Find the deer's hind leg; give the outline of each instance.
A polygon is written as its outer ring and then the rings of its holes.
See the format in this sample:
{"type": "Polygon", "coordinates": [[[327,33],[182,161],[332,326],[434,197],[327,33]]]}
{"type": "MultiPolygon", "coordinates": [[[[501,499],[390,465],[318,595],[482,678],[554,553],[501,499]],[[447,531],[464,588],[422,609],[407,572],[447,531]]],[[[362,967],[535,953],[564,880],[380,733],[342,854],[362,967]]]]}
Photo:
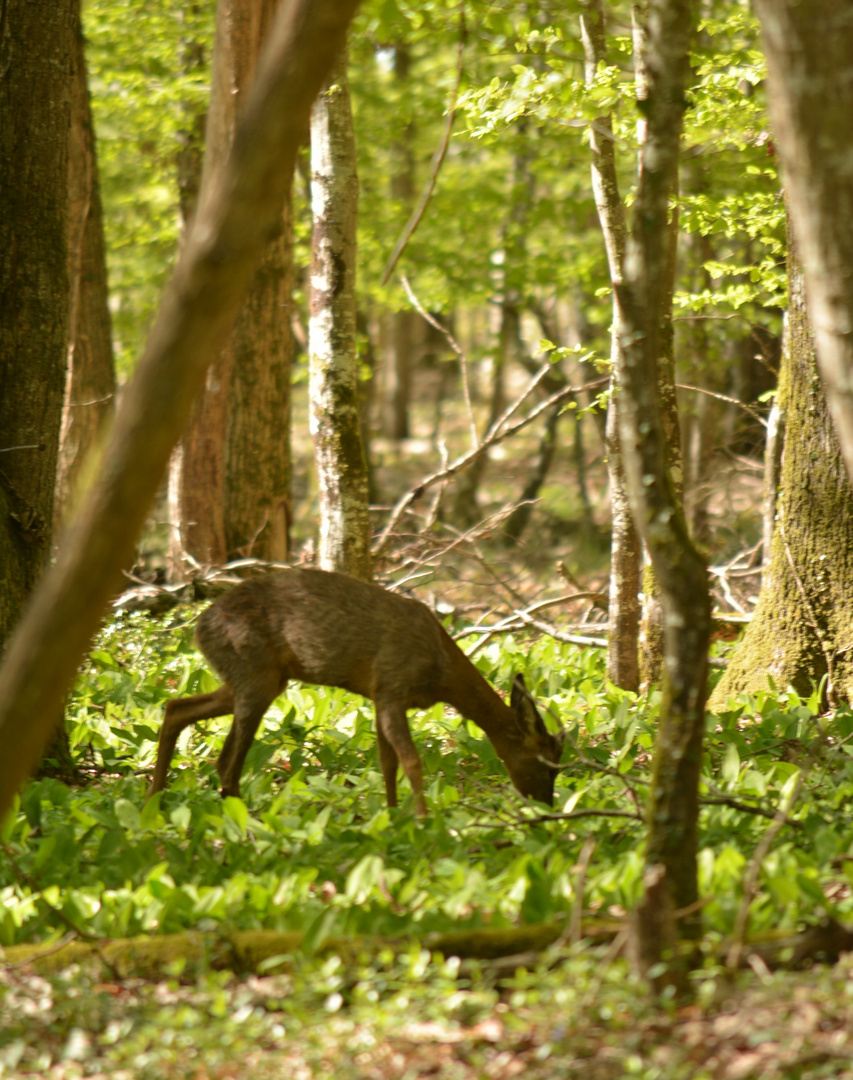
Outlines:
{"type": "Polygon", "coordinates": [[[180,733],[189,725],[199,720],[212,718],[233,713],[235,708],[233,692],[229,684],[225,683],[216,690],[210,693],[183,698],[172,699],[167,703],[158,743],[158,752],[153,777],[148,794],[148,798],[165,787],[170,763],[180,733]]]}
{"type": "Polygon", "coordinates": [[[268,672],[264,672],[254,679],[245,681],[235,693],[234,722],[226,738],[216,766],[221,782],[221,792],[223,796],[239,796],[239,784],[246,756],[262,719],[268,708],[286,686],[286,677],[280,679],[268,672]]]}

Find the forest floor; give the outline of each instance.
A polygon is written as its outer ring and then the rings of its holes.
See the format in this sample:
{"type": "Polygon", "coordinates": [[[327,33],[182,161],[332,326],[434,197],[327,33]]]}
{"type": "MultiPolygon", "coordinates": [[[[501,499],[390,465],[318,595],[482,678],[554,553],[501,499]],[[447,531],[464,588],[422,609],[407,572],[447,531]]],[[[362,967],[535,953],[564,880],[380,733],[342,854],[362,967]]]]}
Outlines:
{"type": "Polygon", "coordinates": [[[528,974],[519,972],[501,988],[490,987],[486,971],[463,989],[393,973],[383,993],[374,970],[369,984],[377,1000],[358,982],[321,996],[331,974],[330,963],[306,963],[299,976],[237,978],[226,973],[212,974],[189,986],[173,980],[151,983],[136,979],[94,981],[78,968],[48,979],[20,970],[3,972],[5,1025],[14,1024],[16,1037],[0,1052],[0,1077],[37,1076],[59,1080],[86,1076],[130,1080],[190,1077],[194,1080],[261,1080],[287,1076],[295,1080],[406,1080],[434,1076],[447,1080],[583,1077],[587,1080],[621,1080],[627,1076],[664,1080],[779,1080],[853,1076],[853,963],[849,958],[835,967],[795,973],[746,972],[730,983],[724,975],[702,974],[697,1001],[687,1005],[654,1002],[620,961],[603,970],[589,955],[528,974]]]}

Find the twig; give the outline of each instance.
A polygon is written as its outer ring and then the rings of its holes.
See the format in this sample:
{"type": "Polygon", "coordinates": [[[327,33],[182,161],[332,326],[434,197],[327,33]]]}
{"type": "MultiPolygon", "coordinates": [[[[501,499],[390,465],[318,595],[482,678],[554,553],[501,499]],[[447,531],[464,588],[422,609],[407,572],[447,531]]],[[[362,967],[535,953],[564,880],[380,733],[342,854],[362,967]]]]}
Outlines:
{"type": "MultiPolygon", "coordinates": [[[[725,805],[739,811],[756,815],[775,821],[778,816],[778,809],[776,812],[748,804],[727,796],[704,796],[699,798],[700,805],[725,805]]],[[[802,822],[793,819],[787,818],[784,823],[796,828],[803,828],[802,822]]]]}
{"type": "MultiPolygon", "coordinates": [[[[548,813],[524,817],[515,817],[507,815],[504,820],[509,824],[523,825],[534,824],[550,821],[558,821],[573,820],[588,817],[619,818],[628,818],[642,823],[644,819],[643,815],[638,812],[623,810],[590,810],[573,811],[566,813],[548,813]]],[[[493,823],[483,822],[472,822],[471,827],[487,828],[494,827],[493,823]]]]}
{"type": "Polygon", "coordinates": [[[583,899],[586,876],[589,865],[596,846],[596,841],[590,837],[583,845],[578,862],[578,870],[575,885],[575,900],[572,910],[569,932],[569,941],[575,947],[581,941],[582,927],[583,899]]]}
{"type": "Polygon", "coordinates": [[[470,392],[467,357],[451,333],[423,308],[413,290],[405,274],[400,276],[403,286],[410,301],[428,324],[432,326],[444,335],[448,343],[459,359],[463,386],[463,390],[472,438],[472,446],[476,448],[479,443],[470,392]]]}
{"type": "MultiPolygon", "coordinates": [[[[437,520],[440,506],[444,491],[446,486],[446,482],[442,482],[437,485],[437,489],[428,511],[427,516],[421,531],[422,533],[431,530],[437,520]]],[[[442,464],[442,467],[446,468],[448,461],[448,452],[446,443],[443,438],[438,438],[437,443],[442,464]]]]}
{"type": "Polygon", "coordinates": [[[774,840],[788,820],[790,812],[799,796],[804,780],[804,771],[801,770],[793,787],[785,803],[779,807],[772,823],[765,832],[755,850],[743,878],[743,895],[736,917],[731,944],[726,961],[727,968],[732,971],[739,967],[743,951],[749,910],[756,891],[759,870],[774,840]]]}
{"type": "Polygon", "coordinates": [[[676,384],[677,389],[688,390],[704,394],[730,404],[737,406],[746,412],[766,428],[768,422],[753,407],[737,399],[710,390],[705,388],[683,384],[676,384]]]}
{"type": "Polygon", "coordinates": [[[411,215],[387,262],[381,281],[382,286],[386,285],[398,261],[421,219],[434,189],[440,169],[448,148],[456,113],[456,104],[463,73],[463,61],[467,35],[467,29],[463,6],[461,18],[456,77],[442,137],[433,155],[430,173],[418,203],[411,215]]]}
{"type": "MultiPolygon", "coordinates": [[[[430,487],[458,473],[491,447],[514,435],[562,400],[581,391],[606,384],[608,380],[604,378],[575,387],[565,387],[543,400],[524,417],[508,427],[496,431],[510,410],[494,424],[478,447],[460,456],[451,463],[422,479],[419,484],[403,495],[395,505],[388,522],[382,531],[373,550],[374,558],[383,554],[400,519],[410,505],[430,487]]],[[[510,409],[514,411],[537,385],[533,380],[510,409]]]]}
{"type": "Polygon", "coordinates": [[[24,960],[14,963],[4,962],[3,967],[8,971],[12,971],[29,966],[35,962],[55,954],[60,951],[67,945],[76,940],[79,935],[77,929],[70,931],[61,938],[52,946],[47,948],[43,951],[30,955],[24,960]]]}

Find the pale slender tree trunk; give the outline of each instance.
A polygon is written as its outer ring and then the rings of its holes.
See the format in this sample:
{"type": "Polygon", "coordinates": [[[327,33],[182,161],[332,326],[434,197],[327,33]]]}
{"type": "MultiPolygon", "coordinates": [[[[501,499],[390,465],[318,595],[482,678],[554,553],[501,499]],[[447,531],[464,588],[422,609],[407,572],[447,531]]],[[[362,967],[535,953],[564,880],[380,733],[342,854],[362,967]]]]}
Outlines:
{"type": "MultiPolygon", "coordinates": [[[[202,563],[220,563],[231,557],[251,555],[283,562],[288,557],[290,470],[290,372],[293,350],[289,308],[292,279],[290,202],[287,194],[277,230],[272,235],[229,342],[209,369],[203,394],[196,400],[190,421],[171,471],[170,505],[173,536],[194,559],[202,563]]],[[[278,0],[219,0],[213,60],[211,102],[208,114],[200,200],[202,208],[209,197],[218,171],[230,150],[238,115],[254,76],[259,51],[278,0]]]]}
{"type": "Polygon", "coordinates": [[[319,563],[322,569],[342,571],[365,580],[371,580],[370,532],[367,471],[361,435],[359,410],[355,288],[358,187],[355,144],[345,55],[336,64],[312,111],[311,138],[313,253],[311,272],[309,341],[310,388],[310,425],[314,444],[320,502],[319,563]]]}
{"type": "Polygon", "coordinates": [[[74,505],[78,484],[86,482],[86,463],[114,412],[115,400],[115,380],[102,211],[94,133],[89,98],[82,28],[78,23],[74,56],[69,161],[69,236],[68,253],[70,302],[68,357],[56,486],[56,524],[60,526],[74,505]]]}
{"type": "MultiPolygon", "coordinates": [[[[636,692],[639,685],[638,647],[639,619],[640,541],[629,504],[618,415],[622,407],[620,376],[624,346],[622,322],[614,294],[611,346],[612,376],[605,432],[611,507],[611,550],[607,671],[609,679],[618,687],[636,692]]],[[[613,145],[611,118],[609,114],[597,118],[590,130],[593,190],[604,239],[613,287],[622,280],[626,241],[625,213],[618,186],[613,145]]],[[[598,62],[606,60],[606,37],[601,0],[591,0],[584,13],[582,29],[586,61],[586,80],[592,83],[598,62]]]]}
{"type": "Polygon", "coordinates": [[[769,102],[775,142],[781,158],[793,227],[800,249],[810,312],[815,330],[818,363],[849,476],[853,479],[853,236],[853,5],[837,0],[756,0],[755,9],[762,25],[768,69],[769,102]]]}

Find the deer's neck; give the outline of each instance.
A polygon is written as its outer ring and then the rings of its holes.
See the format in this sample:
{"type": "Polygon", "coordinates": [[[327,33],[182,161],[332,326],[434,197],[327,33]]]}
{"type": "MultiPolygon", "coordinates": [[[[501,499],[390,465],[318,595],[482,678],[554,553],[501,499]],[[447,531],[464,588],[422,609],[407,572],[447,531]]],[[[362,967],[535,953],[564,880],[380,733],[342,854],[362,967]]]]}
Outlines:
{"type": "Polygon", "coordinates": [[[477,723],[494,744],[511,742],[514,727],[514,715],[512,710],[452,640],[448,639],[453,648],[450,658],[450,669],[443,699],[467,719],[477,723]]]}

